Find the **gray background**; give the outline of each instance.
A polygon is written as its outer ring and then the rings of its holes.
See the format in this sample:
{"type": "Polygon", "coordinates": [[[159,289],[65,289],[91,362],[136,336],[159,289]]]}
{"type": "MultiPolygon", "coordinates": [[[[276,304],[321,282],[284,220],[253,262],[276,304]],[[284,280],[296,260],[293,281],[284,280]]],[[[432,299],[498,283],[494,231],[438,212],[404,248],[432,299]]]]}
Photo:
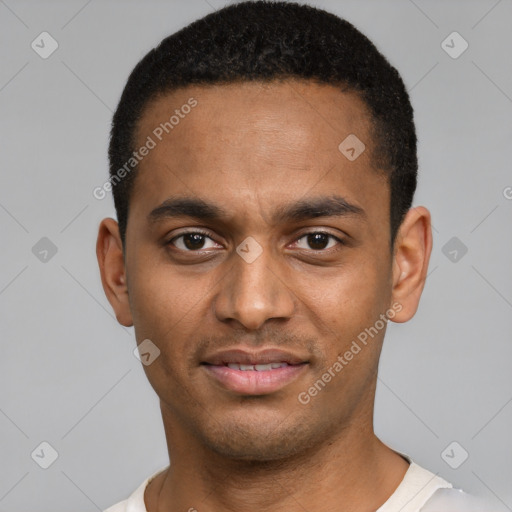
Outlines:
{"type": "MultiPolygon", "coordinates": [[[[102,290],[95,255],[95,242],[99,220],[115,213],[111,197],[96,201],[91,191],[107,179],[107,146],[110,121],[128,74],[139,59],[165,36],[222,5],[224,1],[0,1],[0,137],[0,223],[2,238],[0,265],[1,356],[0,361],[0,511],[98,511],[128,496],[145,478],[168,462],[158,402],[134,354],[134,331],[118,325],[102,290]],[[42,59],[30,46],[42,31],[48,31],[60,46],[48,59],[42,59]],[[46,470],[37,464],[50,454],[30,457],[44,440],[56,450],[59,458],[46,470]],[[56,255],[42,253],[46,237],[57,247],[56,255]]],[[[428,206],[434,221],[434,245],[429,274],[419,311],[408,324],[390,324],[382,358],[376,409],[376,431],[386,443],[457,485],[487,497],[495,510],[512,510],[512,371],[512,265],[512,199],[512,125],[511,0],[453,1],[311,1],[348,19],[370,37],[401,73],[411,93],[419,139],[420,181],[414,204],[428,206]],[[455,60],[440,45],[455,30],[469,43],[469,48],[455,60]],[[460,462],[465,449],[470,457],[454,470],[440,456],[452,441],[459,443],[451,454],[450,463],[460,462]]]]}

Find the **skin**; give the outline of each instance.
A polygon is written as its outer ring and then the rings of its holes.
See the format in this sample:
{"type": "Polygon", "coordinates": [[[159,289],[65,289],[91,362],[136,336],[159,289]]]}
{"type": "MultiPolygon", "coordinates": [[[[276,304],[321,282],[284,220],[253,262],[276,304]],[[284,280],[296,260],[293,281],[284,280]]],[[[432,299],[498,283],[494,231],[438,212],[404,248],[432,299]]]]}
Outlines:
{"type": "Polygon", "coordinates": [[[342,92],[333,86],[297,80],[263,84],[255,82],[215,86],[191,86],[162,96],[148,105],[138,126],[137,147],[192,96],[199,103],[141,162],[131,198],[124,254],[117,224],[113,219],[104,219],[99,226],[97,253],[103,286],[120,324],[134,327],[138,344],[148,338],[160,349],[160,356],[143,369],[159,397],[171,466],[150,482],[145,494],[147,511],[268,511],[313,510],[375,511],[396,490],[409,464],[377,438],[373,430],[373,413],[378,363],[385,331],[385,326],[306,406],[298,401],[298,394],[308,390],[350,347],[353,340],[395,304],[401,308],[391,321],[406,322],[415,314],[425,282],[432,243],[430,212],[421,206],[410,209],[401,225],[393,252],[389,246],[389,187],[381,172],[373,168],[370,120],[365,104],[354,93],[342,92]],[[300,355],[307,363],[297,378],[278,391],[258,396],[246,396],[221,388],[200,363],[212,351],[237,345],[252,349],[275,346],[300,355]],[[364,210],[365,214],[313,218],[297,221],[275,222],[271,219],[276,207],[335,193],[364,210]],[[171,196],[198,197],[224,208],[228,215],[221,221],[199,220],[189,217],[148,220],[148,214],[171,196]],[[367,148],[355,161],[349,161],[337,148],[348,134],[356,134],[367,148]],[[260,257],[248,264],[235,250],[250,235],[263,248],[260,257]],[[182,233],[199,227],[207,232],[203,245],[186,245],[182,233]],[[317,246],[306,235],[320,230],[345,241],[341,244],[328,236],[317,246]]]}

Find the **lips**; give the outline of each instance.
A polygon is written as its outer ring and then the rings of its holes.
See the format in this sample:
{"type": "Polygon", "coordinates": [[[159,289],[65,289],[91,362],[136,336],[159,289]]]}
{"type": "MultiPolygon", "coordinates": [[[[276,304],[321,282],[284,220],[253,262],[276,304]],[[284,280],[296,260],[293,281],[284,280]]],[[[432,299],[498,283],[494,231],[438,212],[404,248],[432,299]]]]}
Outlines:
{"type": "Polygon", "coordinates": [[[223,388],[237,394],[246,395],[266,395],[277,391],[285,387],[302,374],[308,366],[308,361],[304,358],[295,354],[275,349],[260,350],[256,352],[244,349],[233,349],[215,353],[205,358],[201,365],[207,375],[223,388]]]}
{"type": "Polygon", "coordinates": [[[230,369],[245,371],[268,371],[270,370],[288,366],[289,363],[283,362],[281,363],[257,364],[250,364],[228,363],[227,365],[230,369]]]}
{"type": "Polygon", "coordinates": [[[306,359],[292,353],[275,349],[266,349],[257,351],[253,351],[242,349],[233,349],[218,352],[206,357],[203,364],[218,365],[238,364],[241,365],[262,365],[286,363],[290,365],[300,364],[308,361],[306,359]]]}

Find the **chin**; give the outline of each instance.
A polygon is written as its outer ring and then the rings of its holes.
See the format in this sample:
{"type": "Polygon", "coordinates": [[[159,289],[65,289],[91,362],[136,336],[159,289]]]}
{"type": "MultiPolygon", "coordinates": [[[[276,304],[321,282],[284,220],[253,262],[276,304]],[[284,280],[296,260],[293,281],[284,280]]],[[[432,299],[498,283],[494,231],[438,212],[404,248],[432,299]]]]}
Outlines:
{"type": "Polygon", "coordinates": [[[296,447],[286,447],[280,446],[266,442],[259,443],[255,442],[247,443],[237,443],[233,442],[225,443],[217,443],[209,443],[209,448],[217,454],[225,458],[236,461],[253,462],[266,462],[283,461],[297,454],[300,450],[296,447]]]}
{"type": "Polygon", "coordinates": [[[285,460],[309,449],[319,441],[319,435],[311,430],[303,421],[296,424],[289,424],[289,417],[287,422],[270,421],[257,423],[235,423],[219,425],[213,430],[206,432],[201,432],[202,442],[212,451],[220,456],[234,460],[259,462],[285,460]]]}

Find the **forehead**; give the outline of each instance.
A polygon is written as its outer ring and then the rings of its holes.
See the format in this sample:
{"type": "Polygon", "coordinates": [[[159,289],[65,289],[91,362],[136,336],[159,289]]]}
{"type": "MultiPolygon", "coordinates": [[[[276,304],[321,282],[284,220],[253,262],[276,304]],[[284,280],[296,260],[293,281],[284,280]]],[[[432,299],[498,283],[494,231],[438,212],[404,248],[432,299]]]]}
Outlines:
{"type": "Polygon", "coordinates": [[[139,164],[133,197],[154,205],[165,200],[169,195],[183,194],[188,196],[207,197],[236,206],[248,205],[252,201],[274,202],[280,199],[286,201],[312,193],[340,193],[356,204],[371,203],[378,208],[388,200],[387,183],[382,173],[375,172],[372,165],[371,117],[365,104],[357,94],[329,85],[297,80],[278,82],[243,82],[223,85],[191,86],[160,96],[148,104],[139,123],[136,135],[138,148],[151,139],[154,146],[139,164]],[[365,148],[357,159],[347,159],[345,139],[358,152],[365,148]]]}
{"type": "Polygon", "coordinates": [[[169,134],[165,129],[163,135],[172,135],[172,139],[178,142],[202,135],[204,142],[214,136],[219,141],[229,137],[230,143],[252,142],[256,136],[258,140],[272,135],[274,150],[283,142],[287,148],[297,150],[305,149],[312,144],[319,150],[332,151],[337,148],[344,130],[352,129],[369,144],[370,115],[365,103],[356,92],[342,91],[341,87],[302,80],[284,80],[268,82],[239,82],[219,85],[191,86],[160,95],[147,104],[139,123],[136,136],[139,141],[169,121],[172,126],[167,125],[169,134]],[[187,106],[193,101],[198,104],[192,109],[187,106]],[[248,141],[247,134],[253,138],[248,141]]]}

